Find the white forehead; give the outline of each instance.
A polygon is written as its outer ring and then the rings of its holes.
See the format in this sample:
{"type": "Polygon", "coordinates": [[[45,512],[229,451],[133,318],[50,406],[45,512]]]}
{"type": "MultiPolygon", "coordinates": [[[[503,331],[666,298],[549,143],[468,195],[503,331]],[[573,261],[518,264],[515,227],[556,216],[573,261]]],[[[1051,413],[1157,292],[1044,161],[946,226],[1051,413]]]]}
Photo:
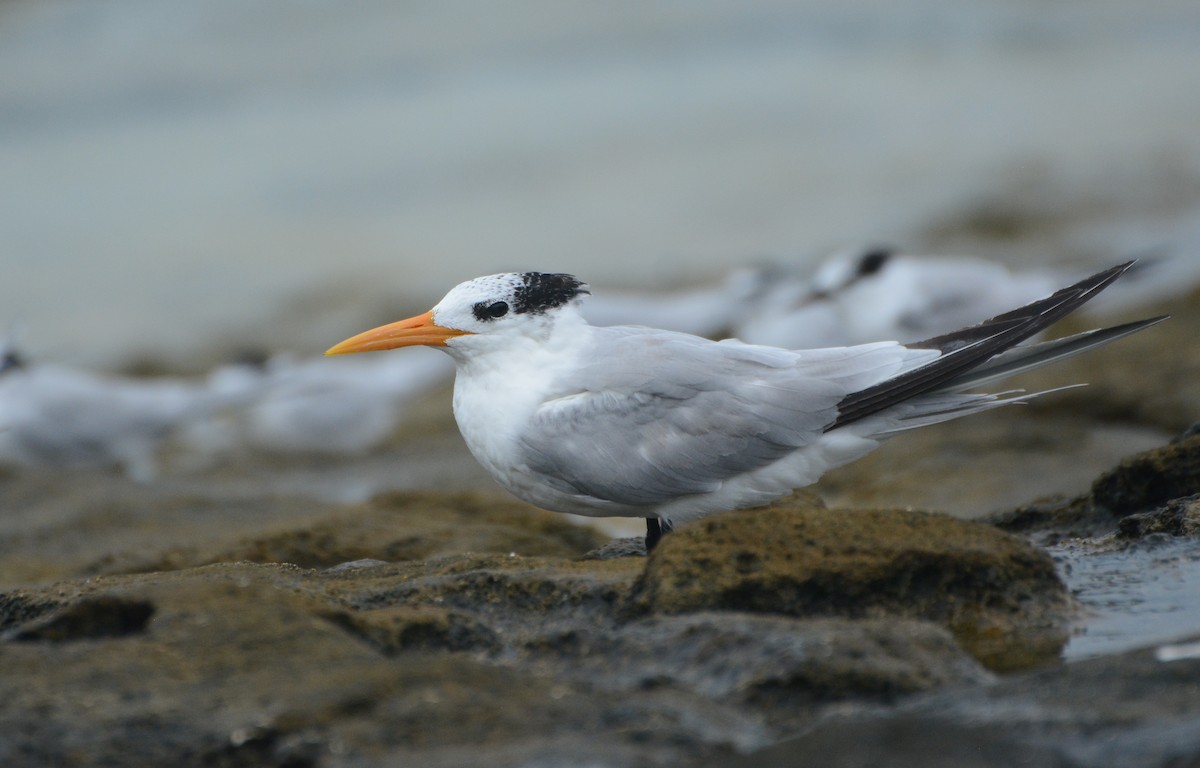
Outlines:
{"type": "Polygon", "coordinates": [[[459,284],[449,291],[439,305],[470,303],[491,300],[507,300],[514,297],[518,289],[524,284],[522,276],[516,273],[500,273],[472,279],[459,284]]]}

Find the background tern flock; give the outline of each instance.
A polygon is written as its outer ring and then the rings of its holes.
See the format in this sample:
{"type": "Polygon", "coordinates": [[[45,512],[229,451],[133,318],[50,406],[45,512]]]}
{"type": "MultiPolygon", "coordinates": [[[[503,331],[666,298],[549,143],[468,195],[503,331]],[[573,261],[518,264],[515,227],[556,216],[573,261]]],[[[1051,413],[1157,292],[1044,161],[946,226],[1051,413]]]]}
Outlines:
{"type": "MultiPolygon", "coordinates": [[[[454,367],[441,355],[381,355],[336,359],[275,354],[263,362],[226,364],[201,377],[128,377],[37,361],[11,333],[0,354],[0,465],[61,468],[116,467],[141,483],[155,480],[165,448],[203,462],[246,449],[282,454],[361,455],[381,445],[405,418],[409,405],[449,381],[454,367]]],[[[794,349],[839,346],[883,340],[910,341],[952,331],[1045,296],[1083,275],[1056,269],[1016,271],[982,259],[907,255],[875,247],[834,253],[809,275],[775,264],[735,270],[719,284],[670,293],[597,292],[582,309],[592,325],[639,325],[794,349]]],[[[1195,285],[1190,266],[1169,258],[1146,260],[1085,311],[1112,313],[1195,285]]]]}

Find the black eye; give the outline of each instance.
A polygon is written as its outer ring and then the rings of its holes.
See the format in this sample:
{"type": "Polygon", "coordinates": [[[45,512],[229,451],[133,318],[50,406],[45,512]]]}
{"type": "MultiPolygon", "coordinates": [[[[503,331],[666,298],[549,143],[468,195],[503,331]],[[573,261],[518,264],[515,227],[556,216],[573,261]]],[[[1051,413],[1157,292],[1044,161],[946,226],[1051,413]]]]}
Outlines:
{"type": "Polygon", "coordinates": [[[500,318],[506,315],[509,310],[509,305],[505,302],[499,301],[488,304],[481,302],[473,306],[473,313],[477,319],[483,321],[500,318]]]}

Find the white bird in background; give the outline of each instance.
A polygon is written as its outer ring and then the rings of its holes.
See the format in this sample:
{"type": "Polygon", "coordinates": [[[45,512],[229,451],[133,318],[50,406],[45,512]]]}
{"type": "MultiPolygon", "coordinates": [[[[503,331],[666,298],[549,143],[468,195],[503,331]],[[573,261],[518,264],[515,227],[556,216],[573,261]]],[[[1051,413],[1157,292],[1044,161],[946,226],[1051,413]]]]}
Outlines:
{"type": "Polygon", "coordinates": [[[54,364],[27,364],[12,347],[4,351],[0,368],[0,464],[62,468],[99,468],[117,466],[138,482],[149,482],[157,473],[157,451],[164,439],[188,420],[206,417],[224,401],[211,395],[204,383],[171,379],[142,379],[113,376],[54,364]]]}
{"type": "Polygon", "coordinates": [[[808,279],[781,280],[734,329],[734,335],[745,342],[793,348],[836,346],[890,339],[906,342],[941,334],[978,322],[1010,308],[1047,296],[1066,281],[1064,273],[1045,270],[1017,272],[995,262],[968,257],[930,257],[901,254],[887,247],[837,252],[823,261],[808,279]]]}
{"type": "MultiPolygon", "coordinates": [[[[886,246],[837,251],[822,261],[810,275],[778,274],[732,327],[732,335],[748,343],[797,348],[840,346],[882,340],[913,341],[949,332],[983,320],[1005,310],[1047,296],[1059,286],[1085,277],[1085,273],[1064,268],[1014,269],[984,258],[904,254],[886,246]]],[[[1185,275],[1181,265],[1154,256],[1138,259],[1134,270],[1103,302],[1105,310],[1112,312],[1163,299],[1194,284],[1195,274],[1185,275]]]]}
{"type": "Polygon", "coordinates": [[[721,283],[687,290],[647,293],[610,291],[591,298],[580,310],[590,324],[599,326],[620,325],[642,325],[708,337],[727,335],[756,303],[769,293],[776,270],[759,268],[738,268],[729,273],[721,283]]]}
{"type": "Polygon", "coordinates": [[[457,365],[453,405],[456,419],[470,451],[501,485],[525,501],[549,510],[592,516],[646,517],[648,550],[674,525],[720,511],[759,505],[816,481],[825,471],[857,459],[897,433],[1024,400],[1042,393],[966,394],[964,390],[1095,347],[1158,322],[1157,318],[1031,345],[1017,346],[1092,298],[1130,267],[1126,263],[975,327],[917,343],[880,342],[850,347],[794,351],[638,327],[589,326],[579,311],[589,287],[567,274],[507,273],[473,279],[452,289],[430,312],[357,335],[326,351],[333,355],[426,344],[446,351],[457,365]]]}
{"type": "Polygon", "coordinates": [[[208,378],[215,389],[245,400],[240,408],[228,414],[232,425],[222,432],[198,431],[189,436],[194,448],[210,452],[230,443],[273,452],[337,455],[363,454],[383,442],[396,428],[408,404],[451,376],[452,368],[444,358],[432,357],[422,360],[398,360],[385,356],[347,361],[334,366],[324,359],[274,356],[261,366],[229,365],[216,370],[208,378]]]}
{"type": "Polygon", "coordinates": [[[193,463],[201,464],[236,447],[290,454],[357,455],[374,448],[393,432],[410,402],[450,376],[452,367],[446,359],[398,360],[388,357],[347,360],[336,366],[322,359],[275,356],[262,365],[234,364],[218,367],[205,378],[131,378],[53,364],[28,364],[10,341],[0,346],[0,465],[65,469],[119,467],[137,482],[150,482],[158,476],[160,454],[168,441],[193,463]]]}

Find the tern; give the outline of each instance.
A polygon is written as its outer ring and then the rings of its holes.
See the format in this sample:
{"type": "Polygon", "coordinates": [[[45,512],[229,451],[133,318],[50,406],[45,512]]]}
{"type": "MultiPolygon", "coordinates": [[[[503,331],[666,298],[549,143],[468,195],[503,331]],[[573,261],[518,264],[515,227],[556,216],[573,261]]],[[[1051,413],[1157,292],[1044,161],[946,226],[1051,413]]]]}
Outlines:
{"type": "Polygon", "coordinates": [[[281,353],[256,364],[235,363],[218,368],[208,376],[213,390],[243,397],[244,405],[233,413],[232,432],[201,435],[201,439],[219,443],[240,442],[257,449],[286,454],[362,455],[382,443],[402,419],[409,405],[451,375],[449,362],[437,356],[426,360],[394,359],[385,356],[344,360],[344,365],[329,365],[321,358],[298,358],[281,353]]]}
{"type": "Polygon", "coordinates": [[[9,347],[0,354],[0,464],[32,467],[79,468],[120,466],[132,480],[147,484],[157,477],[159,448],[170,435],[191,422],[204,420],[227,401],[213,394],[201,383],[172,378],[144,379],[117,376],[51,363],[28,364],[20,353],[9,347]]]}
{"type": "MultiPolygon", "coordinates": [[[[1050,294],[1058,287],[1082,279],[1088,272],[1051,267],[1018,269],[979,257],[911,254],[884,245],[837,251],[825,258],[811,274],[800,275],[788,267],[777,267],[773,279],[764,274],[760,282],[770,284],[744,305],[731,327],[733,336],[750,343],[791,348],[841,346],[884,340],[910,342],[949,332],[1050,294]]],[[[1128,311],[1148,301],[1159,301],[1196,284],[1186,265],[1164,258],[1161,247],[1146,250],[1114,291],[1104,297],[1102,312],[1128,311]]]]}
{"type": "Polygon", "coordinates": [[[1104,344],[1162,321],[1161,317],[1086,332],[1052,341],[1019,345],[1088,301],[1132,266],[1127,261],[1041,299],[968,328],[915,343],[879,342],[836,348],[791,350],[633,326],[592,327],[582,316],[579,306],[591,290],[569,274],[533,272],[495,274],[458,284],[429,312],[363,332],[328,349],[327,356],[421,345],[443,349],[457,364],[452,409],[468,449],[499,483],[518,498],[548,510],[590,516],[645,517],[647,552],[674,526],[717,512],[762,505],[818,480],[824,472],[860,458],[897,433],[1031,399],[1046,392],[971,393],[967,390],[1104,344]]]}
{"type": "Polygon", "coordinates": [[[881,340],[914,341],[955,330],[1042,297],[1084,275],[1068,276],[1048,270],[1014,271],[1001,264],[978,258],[909,255],[884,246],[833,253],[806,279],[783,280],[735,325],[735,335],[744,341],[775,346],[842,346],[881,340]]]}

